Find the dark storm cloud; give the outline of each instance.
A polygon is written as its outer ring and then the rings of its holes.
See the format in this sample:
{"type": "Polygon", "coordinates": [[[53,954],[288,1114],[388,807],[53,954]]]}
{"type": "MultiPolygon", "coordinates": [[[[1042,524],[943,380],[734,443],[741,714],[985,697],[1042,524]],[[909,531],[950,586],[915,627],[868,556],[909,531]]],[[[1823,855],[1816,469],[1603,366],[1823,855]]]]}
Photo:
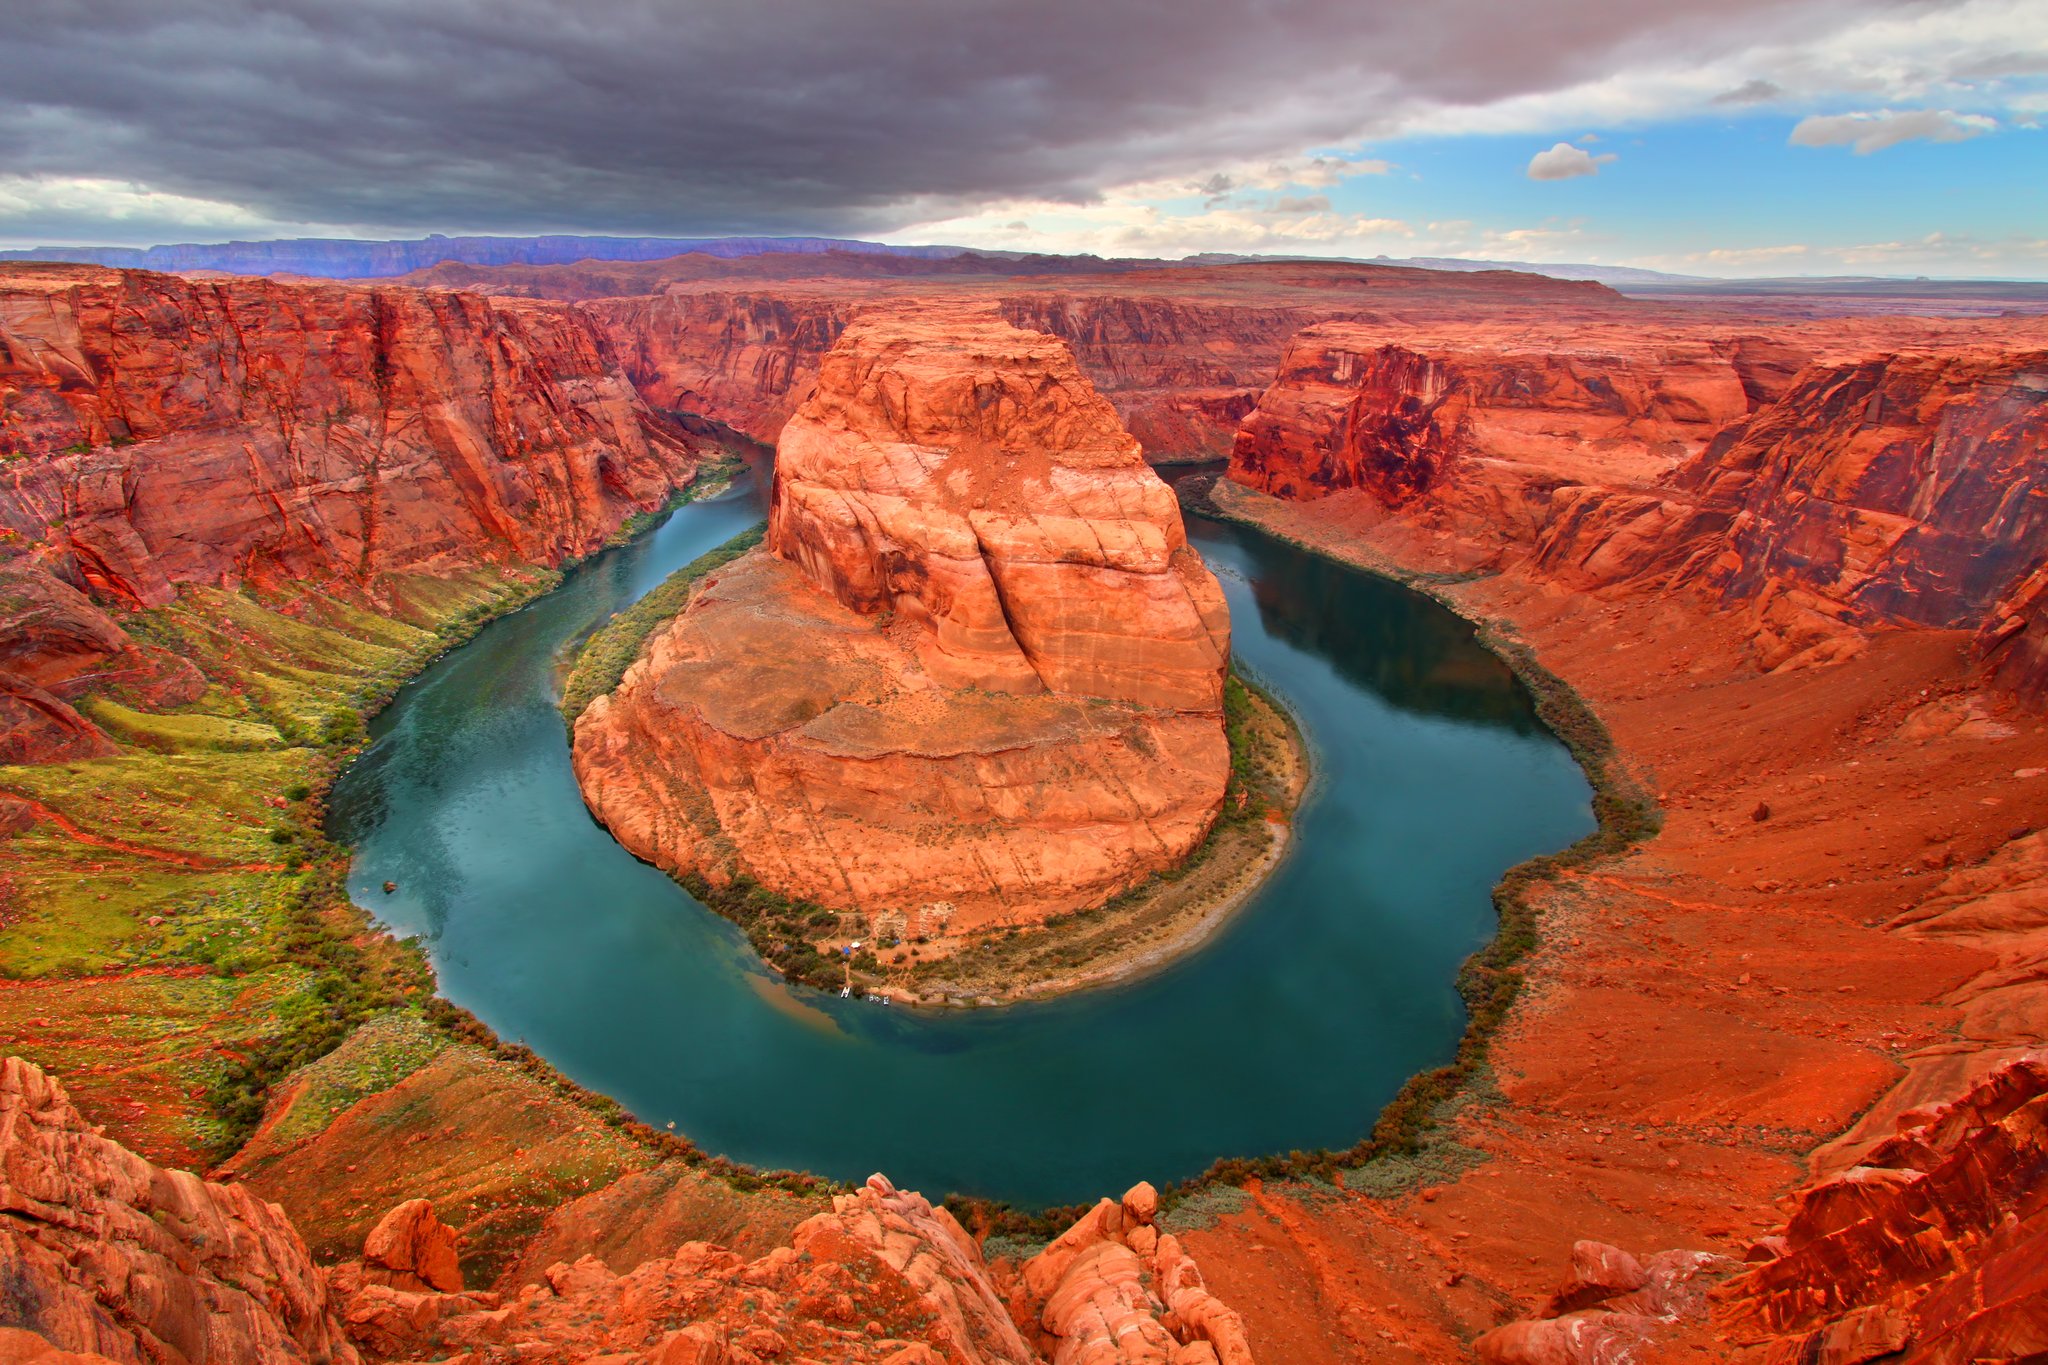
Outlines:
{"type": "Polygon", "coordinates": [[[1568,0],[1543,6],[1486,0],[1237,0],[745,0],[285,0],[257,5],[201,0],[10,0],[0,24],[0,175],[97,176],[249,207],[278,220],[464,230],[661,232],[878,231],[955,206],[1014,195],[1085,201],[1103,185],[1158,175],[1205,176],[1234,161],[1283,155],[1383,128],[1417,102],[1476,103],[1558,87],[1674,52],[1710,54],[1769,39],[1817,34],[1876,7],[1868,0],[1568,0]]]}

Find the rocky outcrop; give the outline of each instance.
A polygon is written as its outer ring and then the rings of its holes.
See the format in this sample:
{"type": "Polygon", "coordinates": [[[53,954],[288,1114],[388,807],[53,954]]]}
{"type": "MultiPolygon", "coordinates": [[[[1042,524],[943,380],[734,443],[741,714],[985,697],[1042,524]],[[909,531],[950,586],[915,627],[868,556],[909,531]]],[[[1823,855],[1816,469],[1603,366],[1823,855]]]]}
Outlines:
{"type": "Polygon", "coordinates": [[[696,292],[593,301],[583,306],[605,333],[622,368],[640,394],[655,407],[713,418],[766,443],[775,441],[783,425],[809,391],[822,356],[836,342],[857,309],[853,300],[760,293],[696,292]]]}
{"type": "MultiPolygon", "coordinates": [[[[1744,379],[1724,347],[1707,338],[1633,333],[1626,325],[1601,321],[1559,340],[1555,334],[1527,337],[1517,328],[1453,330],[1383,324],[1325,323],[1305,330],[1290,342],[1276,379],[1240,429],[1232,454],[1231,478],[1279,497],[1306,498],[1357,488],[1387,508],[1400,508],[1428,492],[1485,484],[1492,499],[1536,502],[1577,474],[1604,473],[1609,480],[1654,479],[1679,454],[1697,452],[1722,426],[1750,411],[1744,379]]],[[[1479,520],[1495,509],[1477,502],[1453,510],[1479,520]]]]}
{"type": "MultiPolygon", "coordinates": [[[[1255,403],[1286,340],[1319,311],[1300,306],[1229,306],[1139,294],[1061,292],[994,295],[980,307],[995,306],[1012,326],[1058,336],[1070,345],[1081,368],[1113,406],[1150,459],[1221,458],[1239,422],[1255,403]]],[[[685,290],[643,297],[589,300],[583,306],[603,329],[624,370],[647,400],[659,407],[711,417],[763,441],[773,442],[810,389],[825,354],[872,297],[792,288],[775,292],[685,290]]]]}
{"type": "Polygon", "coordinates": [[[374,1358],[440,1359],[453,1352],[495,1353],[516,1349],[520,1361],[554,1365],[605,1357],[627,1365],[752,1365],[783,1358],[905,1365],[1140,1365],[1254,1365],[1239,1315],[1203,1288],[1199,1271],[1174,1238],[1153,1228],[1150,1186],[1139,1186],[1120,1202],[1108,1200],[1024,1265],[984,1263],[980,1249],[949,1213],[877,1176],[797,1227],[790,1243],[751,1261],[699,1241],[618,1274],[593,1257],[549,1266],[539,1281],[512,1294],[412,1291],[361,1281],[354,1265],[338,1269],[350,1330],[374,1358]]]}
{"type": "Polygon", "coordinates": [[[1715,1323],[1723,1339],[1748,1345],[1747,1358],[1762,1362],[1814,1361],[1847,1365],[1883,1358],[1913,1365],[2033,1358],[2048,1350],[2048,1067],[2048,1060],[2037,1053],[2003,1065],[1954,1103],[1901,1114],[1896,1134],[1864,1155],[1861,1164],[1830,1176],[1803,1191],[1783,1234],[1763,1240],[1750,1252],[1757,1265],[1727,1287],[1715,1323]]]}
{"type": "Polygon", "coordinates": [[[2041,571],[2048,562],[2048,458],[2048,351],[1993,345],[1962,331],[1920,350],[1842,357],[1858,338],[1788,329],[1780,337],[1741,336],[1724,323],[1635,330],[1595,317],[1527,341],[1503,326],[1419,327],[1331,323],[1305,329],[1236,439],[1230,476],[1241,484],[1293,500],[1353,493],[1384,540],[1451,551],[1469,568],[1519,568],[1553,585],[1582,590],[1696,588],[1744,616],[1763,669],[1830,663],[1854,653],[1865,630],[1900,624],[1981,632],[1980,652],[2021,693],[2042,693],[2041,571]]]}
{"type": "Polygon", "coordinates": [[[164,604],[181,583],[363,583],[385,572],[495,561],[552,562],[594,550],[632,513],[654,507],[696,467],[688,439],[653,414],[609,359],[596,328],[569,309],[399,288],[291,285],[251,280],[201,282],[139,272],[15,265],[0,276],[0,536],[92,592],[129,605],[164,604]]]}
{"type": "Polygon", "coordinates": [[[1972,631],[2034,616],[2038,609],[2025,583],[2048,563],[2048,351],[1990,356],[1980,353],[1887,356],[1811,368],[1778,400],[1720,434],[1707,452],[1674,476],[1676,486],[1695,495],[1713,538],[1703,546],[1701,577],[1727,601],[1764,603],[1783,595],[1788,608],[1820,621],[1893,622],[1972,631]]]}
{"type": "Polygon", "coordinates": [[[241,1190],[154,1166],[88,1128],[51,1077],[12,1056],[0,1062],[0,1277],[6,1289],[0,1358],[53,1365],[239,1365],[253,1361],[353,1365],[357,1360],[514,1359],[534,1365],[568,1365],[601,1358],[627,1365],[755,1365],[784,1358],[850,1361],[865,1365],[1034,1365],[1041,1361],[1253,1365],[1239,1316],[1203,1288],[1200,1272],[1174,1239],[1153,1227],[1156,1199],[1145,1185],[1099,1207],[1030,1262],[991,1264],[950,1214],[876,1176],[797,1226],[790,1242],[752,1260],[697,1241],[618,1273],[592,1256],[550,1265],[535,1282],[509,1293],[464,1290],[453,1234],[424,1199],[407,1200],[378,1220],[357,1260],[320,1272],[281,1210],[241,1190]]]}
{"type": "Polygon", "coordinates": [[[1319,311],[1311,307],[1249,304],[1237,305],[1140,294],[1081,294],[1071,292],[1014,294],[1001,300],[1002,315],[1015,326],[1058,336],[1071,346],[1081,367],[1112,404],[1152,460],[1218,459],[1227,455],[1240,421],[1252,410],[1289,338],[1319,311]]]}
{"type": "Polygon", "coordinates": [[[71,705],[89,689],[116,689],[158,705],[192,702],[204,692],[205,680],[191,664],[166,650],[138,643],[111,617],[80,592],[28,559],[0,564],[0,763],[33,763],[100,756],[115,751],[113,741],[71,705]]]}
{"type": "Polygon", "coordinates": [[[189,1173],[158,1168],[97,1133],[83,1120],[55,1081],[19,1057],[0,1060],[0,1275],[8,1323],[68,1352],[95,1354],[128,1365],[235,1365],[256,1360],[351,1365],[357,1359],[321,1277],[282,1211],[237,1187],[206,1183],[189,1173]]]}
{"type": "Polygon", "coordinates": [[[413,1199],[394,1207],[376,1225],[365,1240],[362,1262],[365,1283],[383,1284],[398,1289],[460,1293],[463,1289],[463,1274],[459,1262],[457,1234],[438,1219],[429,1200],[413,1199]]]}
{"type": "Polygon", "coordinates": [[[1118,1365],[1165,1361],[1166,1365],[1251,1365],[1253,1358],[1242,1318],[1206,1289],[1200,1271],[1175,1236],[1156,1227],[1157,1194],[1149,1184],[1139,1184],[1118,1201],[1102,1199],[1090,1212],[1012,1274],[1005,1271],[1012,1315],[1055,1365],[1118,1365]]]}
{"type": "Polygon", "coordinates": [[[1641,1260],[1620,1248],[1583,1239],[1572,1246],[1570,1274],[1540,1316],[1514,1321],[1478,1337],[1473,1348],[1482,1365],[1621,1365],[1638,1359],[1675,1325],[1705,1318],[1708,1288],[1736,1267],[1732,1260],[1705,1251],[1669,1250],[1641,1260]]]}
{"type": "Polygon", "coordinates": [[[743,875],[781,893],[866,912],[939,910],[953,930],[1027,920],[1096,903],[1188,854],[1218,814],[1229,763],[1220,713],[1229,624],[1218,584],[1186,542],[1175,501],[1060,343],[977,314],[878,315],[849,328],[781,442],[767,547],[710,576],[683,615],[655,636],[620,688],[577,721],[574,758],[587,801],[628,848],[663,866],[724,882],[743,875]]]}

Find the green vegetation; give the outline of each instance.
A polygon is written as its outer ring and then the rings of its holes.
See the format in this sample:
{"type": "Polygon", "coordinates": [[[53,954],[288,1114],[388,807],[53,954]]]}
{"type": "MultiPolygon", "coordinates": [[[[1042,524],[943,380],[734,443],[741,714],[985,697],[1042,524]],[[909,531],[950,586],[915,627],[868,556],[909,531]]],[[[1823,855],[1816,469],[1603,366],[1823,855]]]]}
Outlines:
{"type": "Polygon", "coordinates": [[[288,1108],[280,1114],[270,1137],[280,1147],[321,1132],[335,1116],[365,1096],[390,1088],[454,1044],[451,1038],[416,1012],[380,1014],[361,1025],[340,1046],[303,1068],[296,1078],[298,1090],[288,1108]]]}
{"type": "MultiPolygon", "coordinates": [[[[821,950],[811,937],[823,927],[839,925],[840,913],[813,902],[776,893],[743,876],[722,887],[714,887],[698,875],[688,875],[678,879],[689,893],[709,908],[740,926],[757,955],[791,981],[836,992],[849,978],[849,965],[838,954],[821,950]]],[[[879,972],[879,963],[868,953],[854,963],[870,982],[879,972]]]]}
{"type": "MultiPolygon", "coordinates": [[[[24,984],[26,1000],[45,987],[109,972],[107,992],[127,995],[126,972],[197,968],[235,986],[238,1004],[202,1029],[220,1043],[158,1057],[130,1074],[128,1085],[206,1097],[203,1112],[179,1104],[171,1146],[217,1158],[239,1146],[261,1115],[274,1082],[328,1052],[362,1021],[411,1006],[432,987],[425,961],[415,948],[375,931],[344,894],[345,855],[323,839],[319,794],[363,737],[363,718],[406,677],[491,617],[558,583],[557,574],[478,570],[450,579],[389,579],[390,618],[318,592],[278,595],[189,587],[171,605],[128,614],[125,628],[173,676],[168,654],[196,668],[208,684],[197,700],[164,709],[149,669],[133,670],[79,703],[124,749],[114,756],[54,764],[0,767],[0,791],[49,811],[0,844],[0,924],[0,974],[24,984]]],[[[25,1051],[79,1070],[106,1064],[91,1050],[51,1054],[25,1041],[25,1051]]],[[[90,1036],[117,1055],[122,1049],[109,1020],[94,1020],[90,1036]]]]}
{"type": "MultiPolygon", "coordinates": [[[[38,803],[71,826],[38,817],[0,844],[0,976],[20,983],[0,996],[0,1028],[32,1059],[60,1070],[78,1093],[119,1104],[144,1096],[153,1108],[126,1133],[156,1157],[199,1168],[241,1149],[287,1077],[296,1079],[291,1103],[274,1110],[280,1144],[315,1134],[358,1099],[389,1088],[450,1047],[468,1044],[542,1082],[637,1146],[704,1171],[740,1192],[772,1187],[813,1198],[839,1187],[805,1172],[759,1173],[639,1122],[612,1099],[578,1088],[526,1048],[504,1043],[466,1012],[432,995],[432,972],[418,946],[381,932],[346,896],[347,853],[323,837],[324,791],[364,738],[364,722],[404,680],[488,622],[560,584],[558,571],[479,568],[444,577],[392,576],[376,583],[378,611],[327,593],[186,588],[172,605],[128,613],[122,624],[147,652],[189,661],[208,684],[198,700],[165,707],[144,675],[104,685],[79,705],[125,747],[116,756],[48,765],[0,766],[0,815],[10,795],[38,803]]],[[[562,1191],[589,1188],[593,1171],[561,1171],[562,1191]]]]}
{"type": "Polygon", "coordinates": [[[106,698],[89,699],[84,709],[87,715],[116,739],[161,752],[173,753],[194,750],[238,751],[279,747],[285,742],[275,726],[215,714],[199,713],[153,713],[136,710],[106,698]]]}
{"type": "Polygon", "coordinates": [[[595,631],[582,646],[565,684],[561,708],[566,722],[572,725],[593,700],[616,688],[654,630],[683,611],[696,584],[708,574],[729,563],[761,543],[766,526],[756,526],[672,573],[665,581],[595,631]]]}

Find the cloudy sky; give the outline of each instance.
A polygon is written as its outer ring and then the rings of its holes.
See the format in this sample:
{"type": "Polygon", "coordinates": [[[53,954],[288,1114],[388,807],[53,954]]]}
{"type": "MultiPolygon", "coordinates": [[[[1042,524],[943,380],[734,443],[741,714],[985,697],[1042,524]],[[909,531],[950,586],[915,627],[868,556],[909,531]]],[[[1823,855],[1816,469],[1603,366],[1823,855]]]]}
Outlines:
{"type": "Polygon", "coordinates": [[[10,0],[0,21],[0,245],[127,244],[293,235],[414,236],[428,232],[819,233],[1024,249],[1172,256],[1202,251],[1473,256],[1643,265],[1708,274],[1854,273],[2048,276],[2048,4],[2040,0],[987,0],[186,0],[10,0]]]}

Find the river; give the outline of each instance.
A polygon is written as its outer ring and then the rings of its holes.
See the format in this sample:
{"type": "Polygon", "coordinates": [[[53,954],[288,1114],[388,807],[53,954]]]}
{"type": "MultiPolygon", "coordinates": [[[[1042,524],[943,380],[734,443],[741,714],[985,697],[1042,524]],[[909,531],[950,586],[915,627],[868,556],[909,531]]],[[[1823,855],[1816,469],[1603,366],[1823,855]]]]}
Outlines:
{"type": "Polygon", "coordinates": [[[979,1011],[912,1012],[789,987],[761,966],[735,928],[619,847],[581,804],[554,695],[559,661],[571,643],[687,562],[761,518],[760,483],[751,475],[727,495],[684,506],[640,540],[587,561],[557,591],[490,625],[401,690],[332,794],[330,832],[355,847],[350,894],[396,933],[422,937],[447,997],[584,1084],[732,1159],[856,1180],[877,1169],[934,1197],[953,1190],[1034,1205],[1074,1202],[1196,1174],[1217,1157],[1351,1144],[1409,1075],[1452,1058],[1464,1024],[1455,971],[1494,931],[1489,888],[1514,862],[1563,847],[1593,828],[1588,784],[1561,744],[1540,726],[1526,690],[1461,620],[1424,596],[1234,525],[1191,519],[1188,533],[1225,585],[1238,661],[1293,709],[1309,740],[1317,773],[1285,863],[1222,931],[1186,958],[1136,982],[1046,1002],[979,1011]]]}

